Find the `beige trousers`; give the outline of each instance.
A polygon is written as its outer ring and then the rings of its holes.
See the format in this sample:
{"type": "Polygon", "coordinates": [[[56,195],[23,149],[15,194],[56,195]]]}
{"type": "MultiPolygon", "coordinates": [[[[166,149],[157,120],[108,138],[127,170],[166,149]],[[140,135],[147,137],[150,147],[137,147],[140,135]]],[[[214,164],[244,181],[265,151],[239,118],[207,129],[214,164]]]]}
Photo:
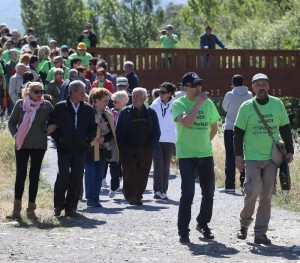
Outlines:
{"type": "Polygon", "coordinates": [[[255,235],[266,234],[271,214],[271,203],[272,195],[274,191],[277,169],[276,165],[270,160],[264,161],[246,161],[246,168],[245,181],[244,185],[245,191],[244,207],[240,214],[240,219],[241,227],[249,227],[253,219],[252,217],[254,213],[256,201],[259,196],[259,203],[257,211],[255,224],[254,231],[255,235]]]}

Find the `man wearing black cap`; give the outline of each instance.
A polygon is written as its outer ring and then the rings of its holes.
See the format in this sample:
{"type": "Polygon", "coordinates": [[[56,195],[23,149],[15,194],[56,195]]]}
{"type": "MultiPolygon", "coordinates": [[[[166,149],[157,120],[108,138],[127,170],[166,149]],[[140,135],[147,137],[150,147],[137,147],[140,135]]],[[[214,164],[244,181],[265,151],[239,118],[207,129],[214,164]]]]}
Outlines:
{"type": "Polygon", "coordinates": [[[177,131],[176,154],[179,161],[179,167],[182,180],[181,187],[181,194],[178,217],[178,225],[179,241],[182,243],[189,243],[189,225],[191,218],[191,206],[193,201],[195,189],[195,173],[199,177],[202,194],[202,198],[200,212],[197,218],[197,225],[196,229],[206,238],[213,240],[214,236],[208,226],[212,216],[215,185],[214,165],[211,141],[217,133],[217,121],[221,118],[214,104],[208,97],[207,92],[201,92],[202,85],[202,81],[197,74],[193,72],[189,72],[184,75],[182,81],[182,86],[187,94],[174,102],[172,107],[174,120],[177,125],[177,131]]]}
{"type": "Polygon", "coordinates": [[[255,99],[244,102],[240,107],[234,128],[234,138],[235,160],[236,166],[239,171],[245,171],[245,180],[244,187],[245,193],[244,206],[240,214],[240,224],[241,228],[237,234],[237,238],[245,240],[247,237],[248,228],[253,220],[254,211],[257,198],[259,197],[259,204],[256,215],[256,219],[254,229],[254,243],[267,245],[271,244],[271,241],[266,235],[271,214],[271,200],[274,189],[277,171],[277,166],[271,159],[273,140],[255,109],[255,105],[269,127],[272,133],[274,140],[277,141],[282,138],[285,144],[287,152],[285,158],[287,162],[292,162],[294,151],[290,125],[288,116],[284,106],[281,100],[275,97],[268,95],[269,87],[269,79],[265,74],[259,73],[252,77],[252,87],[255,94],[255,99]]]}

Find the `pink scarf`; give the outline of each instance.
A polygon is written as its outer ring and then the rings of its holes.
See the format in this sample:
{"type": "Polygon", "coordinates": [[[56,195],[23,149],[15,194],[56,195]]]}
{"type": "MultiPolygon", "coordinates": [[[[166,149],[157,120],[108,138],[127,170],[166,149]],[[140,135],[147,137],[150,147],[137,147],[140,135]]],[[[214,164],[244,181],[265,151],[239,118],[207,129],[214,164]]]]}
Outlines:
{"type": "Polygon", "coordinates": [[[32,101],[29,96],[25,96],[27,97],[23,100],[23,105],[22,107],[25,112],[22,123],[20,125],[18,129],[18,131],[16,135],[16,147],[18,151],[22,146],[24,141],[24,140],[28,133],[32,124],[33,120],[35,119],[36,113],[37,110],[44,101],[44,99],[42,96],[41,100],[37,101],[32,101]]]}

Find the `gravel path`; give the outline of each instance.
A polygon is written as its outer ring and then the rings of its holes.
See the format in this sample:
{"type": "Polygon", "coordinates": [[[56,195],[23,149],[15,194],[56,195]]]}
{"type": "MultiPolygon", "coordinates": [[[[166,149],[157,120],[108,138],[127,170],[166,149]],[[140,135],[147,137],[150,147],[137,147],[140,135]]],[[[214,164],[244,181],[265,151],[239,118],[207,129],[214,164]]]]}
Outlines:
{"type": "MultiPolygon", "coordinates": [[[[107,197],[108,189],[103,189],[101,196],[103,208],[86,208],[84,202],[80,203],[79,211],[83,215],[78,218],[61,218],[62,227],[49,227],[45,228],[41,225],[23,227],[19,227],[4,220],[0,222],[0,262],[99,262],[250,262],[300,262],[300,218],[299,213],[289,212],[281,209],[273,208],[268,236],[272,239],[273,245],[269,246],[257,245],[253,244],[253,226],[249,230],[248,240],[243,241],[235,239],[239,224],[239,213],[243,204],[243,197],[239,195],[220,194],[216,190],[213,219],[210,225],[215,236],[214,241],[207,241],[201,238],[199,233],[195,230],[196,224],[195,220],[199,207],[201,191],[197,184],[193,208],[191,226],[191,244],[182,246],[178,241],[176,222],[177,222],[178,202],[180,195],[180,177],[172,175],[170,180],[169,201],[154,201],[152,191],[153,180],[150,174],[147,190],[144,195],[144,205],[140,207],[134,207],[127,204],[119,192],[114,200],[107,197]]],[[[56,155],[56,150],[50,147],[46,155],[46,164],[43,170],[52,186],[54,182],[56,171],[55,161],[56,155]]]]}

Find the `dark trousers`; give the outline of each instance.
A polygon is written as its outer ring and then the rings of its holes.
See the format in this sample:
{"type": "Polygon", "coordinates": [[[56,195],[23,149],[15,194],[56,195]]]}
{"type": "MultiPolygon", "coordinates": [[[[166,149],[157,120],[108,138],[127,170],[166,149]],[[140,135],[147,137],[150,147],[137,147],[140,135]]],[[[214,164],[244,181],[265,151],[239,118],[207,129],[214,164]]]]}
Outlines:
{"type": "MultiPolygon", "coordinates": [[[[225,166],[225,173],[226,177],[225,182],[225,188],[228,189],[235,189],[235,177],[236,173],[235,160],[234,148],[233,141],[233,137],[234,135],[233,130],[225,130],[224,133],[224,142],[226,155],[225,166]]],[[[240,175],[240,186],[242,187],[244,183],[245,177],[245,172],[241,172],[240,175]]]]}
{"type": "Polygon", "coordinates": [[[43,157],[44,159],[45,150],[41,149],[21,149],[19,150],[15,150],[16,162],[16,170],[15,193],[15,199],[21,200],[23,195],[25,182],[27,174],[27,170],[29,158],[30,157],[29,183],[29,202],[35,203],[36,198],[38,189],[39,178],[43,157]]]}
{"type": "Polygon", "coordinates": [[[215,187],[215,183],[214,164],[213,157],[205,157],[203,158],[179,158],[179,164],[180,172],[182,180],[181,185],[181,195],[178,216],[178,231],[179,235],[188,234],[190,230],[189,225],[191,218],[191,208],[193,201],[195,190],[195,175],[199,176],[201,191],[202,189],[202,199],[199,213],[197,217],[197,221],[198,225],[205,227],[210,221],[212,216],[213,206],[213,200],[215,187]]]}
{"type": "MultiPolygon", "coordinates": [[[[111,176],[110,187],[111,191],[115,191],[119,189],[120,185],[120,178],[122,178],[122,173],[121,164],[117,162],[107,162],[106,165],[105,169],[105,173],[104,174],[106,175],[108,170],[108,166],[110,166],[110,172],[111,176]]],[[[105,175],[104,178],[106,177],[105,175]]]]}
{"type": "Polygon", "coordinates": [[[58,172],[57,177],[54,188],[54,208],[64,209],[67,211],[76,210],[81,189],[82,185],[86,151],[82,151],[74,149],[72,152],[66,153],[58,152],[58,172]]]}
{"type": "Polygon", "coordinates": [[[120,149],[120,159],[123,170],[123,192],[124,196],[127,201],[139,201],[143,198],[143,194],[146,188],[148,180],[149,173],[151,168],[152,158],[152,150],[151,146],[138,147],[126,145],[123,145],[120,149]]]}
{"type": "Polygon", "coordinates": [[[153,159],[154,171],[153,175],[154,183],[153,188],[154,192],[156,192],[167,193],[169,181],[170,169],[170,161],[175,149],[175,144],[173,143],[161,142],[159,144],[160,147],[153,150],[153,159]]]}

